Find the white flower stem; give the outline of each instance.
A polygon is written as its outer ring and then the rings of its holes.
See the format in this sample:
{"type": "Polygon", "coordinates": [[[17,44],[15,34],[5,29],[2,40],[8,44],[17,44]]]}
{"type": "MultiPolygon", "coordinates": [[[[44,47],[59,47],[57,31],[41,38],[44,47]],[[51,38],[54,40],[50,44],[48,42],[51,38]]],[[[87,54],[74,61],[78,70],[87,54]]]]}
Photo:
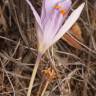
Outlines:
{"type": "Polygon", "coordinates": [[[31,91],[33,87],[33,85],[37,71],[39,65],[42,55],[43,54],[39,53],[38,54],[35,65],[33,71],[30,82],[27,94],[27,96],[31,96],[31,91]]]}

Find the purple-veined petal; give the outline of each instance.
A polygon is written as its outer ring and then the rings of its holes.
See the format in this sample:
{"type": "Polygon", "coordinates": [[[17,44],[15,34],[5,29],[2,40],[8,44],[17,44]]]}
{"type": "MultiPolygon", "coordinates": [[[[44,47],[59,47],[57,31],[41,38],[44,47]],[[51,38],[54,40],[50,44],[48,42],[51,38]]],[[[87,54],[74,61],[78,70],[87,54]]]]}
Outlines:
{"type": "MultiPolygon", "coordinates": [[[[54,38],[53,37],[52,44],[53,44],[57,41],[67,32],[68,32],[68,31],[77,20],[79,17],[84,7],[85,3],[82,3],[78,8],[74,10],[65,22],[63,26],[61,27],[59,31],[54,38]]],[[[51,45],[51,44],[50,43],[50,45],[51,45]]]]}
{"type": "Polygon", "coordinates": [[[34,15],[37,22],[41,28],[42,29],[41,21],[40,17],[35,9],[29,0],[26,0],[26,1],[30,7],[33,13],[33,15],[34,15]]]}

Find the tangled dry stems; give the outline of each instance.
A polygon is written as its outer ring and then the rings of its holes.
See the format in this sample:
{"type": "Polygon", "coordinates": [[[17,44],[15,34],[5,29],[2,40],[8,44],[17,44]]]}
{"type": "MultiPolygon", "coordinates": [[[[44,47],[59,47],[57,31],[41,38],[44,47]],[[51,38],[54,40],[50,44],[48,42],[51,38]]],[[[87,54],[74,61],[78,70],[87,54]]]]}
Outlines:
{"type": "MultiPolygon", "coordinates": [[[[43,76],[42,70],[46,70],[45,69],[50,67],[54,69],[56,73],[57,77],[57,78],[53,80],[49,83],[48,87],[45,92],[45,96],[47,95],[52,96],[95,96],[96,94],[96,42],[96,27],[96,20],[95,16],[96,8],[96,2],[91,0],[82,0],[86,2],[86,7],[81,17],[78,22],[82,31],[82,36],[84,40],[84,44],[89,48],[93,50],[80,50],[73,48],[67,44],[64,40],[61,40],[48,51],[43,57],[41,61],[41,64],[38,70],[37,76],[35,79],[35,83],[32,92],[33,95],[36,96],[37,92],[39,89],[38,87],[42,86],[42,87],[40,91],[43,91],[44,87],[42,84],[45,79],[43,76]]],[[[33,67],[36,59],[37,53],[37,43],[36,34],[34,26],[34,19],[32,14],[26,3],[22,0],[1,0],[0,3],[0,96],[26,96],[27,91],[30,78],[31,74],[31,70],[33,67]]],[[[36,7],[39,13],[40,10],[41,2],[38,0],[32,2],[36,7]]]]}

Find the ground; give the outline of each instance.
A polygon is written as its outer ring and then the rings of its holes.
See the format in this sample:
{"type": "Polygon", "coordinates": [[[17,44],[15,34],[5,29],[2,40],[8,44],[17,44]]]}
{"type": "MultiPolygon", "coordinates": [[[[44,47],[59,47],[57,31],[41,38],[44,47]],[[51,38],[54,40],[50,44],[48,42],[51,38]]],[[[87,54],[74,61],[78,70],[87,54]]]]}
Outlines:
{"type": "MultiPolygon", "coordinates": [[[[96,13],[96,1],[94,0],[73,0],[73,5],[75,2],[74,8],[78,7],[82,2],[86,3],[85,7],[79,19],[76,23],[70,30],[71,31],[66,34],[55,44],[47,51],[45,53],[42,57],[35,80],[34,85],[32,91],[33,96],[41,96],[40,94],[44,91],[45,86],[46,87],[45,94],[44,96],[96,96],[96,13]]],[[[32,71],[36,60],[37,54],[37,50],[38,46],[37,37],[35,26],[35,20],[33,15],[28,5],[25,1],[26,0],[0,0],[0,96],[26,96],[28,89],[29,83],[31,76],[32,71]]],[[[39,14],[40,14],[41,10],[41,5],[42,1],[40,0],[30,0],[35,7],[39,14]]]]}

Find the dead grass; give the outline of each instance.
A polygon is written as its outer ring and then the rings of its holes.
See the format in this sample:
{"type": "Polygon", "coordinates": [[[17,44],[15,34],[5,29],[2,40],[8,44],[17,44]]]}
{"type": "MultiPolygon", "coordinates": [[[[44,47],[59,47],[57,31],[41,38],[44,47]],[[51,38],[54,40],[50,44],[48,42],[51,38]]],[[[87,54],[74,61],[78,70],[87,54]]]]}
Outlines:
{"type": "MultiPolygon", "coordinates": [[[[96,96],[96,13],[96,1],[94,0],[83,0],[78,3],[80,3],[84,1],[86,2],[86,6],[79,20],[78,21],[80,28],[82,31],[82,37],[84,40],[84,44],[80,43],[83,49],[78,49],[74,48],[69,45],[62,39],[58,42],[48,51],[46,53],[42,58],[40,67],[39,67],[37,75],[35,79],[34,87],[32,91],[33,96],[36,96],[36,94],[41,94],[45,87],[44,85],[48,79],[44,74],[42,70],[46,70],[51,67],[53,71],[54,70],[56,74],[56,78],[52,79],[49,83],[45,92],[45,96],[96,96]]],[[[34,18],[32,14],[30,9],[26,3],[25,0],[0,0],[0,96],[26,96],[30,78],[31,77],[31,73],[36,59],[37,53],[37,44],[36,31],[34,25],[34,18]]],[[[39,0],[33,0],[32,2],[35,7],[40,14],[41,3],[39,0]]]]}

